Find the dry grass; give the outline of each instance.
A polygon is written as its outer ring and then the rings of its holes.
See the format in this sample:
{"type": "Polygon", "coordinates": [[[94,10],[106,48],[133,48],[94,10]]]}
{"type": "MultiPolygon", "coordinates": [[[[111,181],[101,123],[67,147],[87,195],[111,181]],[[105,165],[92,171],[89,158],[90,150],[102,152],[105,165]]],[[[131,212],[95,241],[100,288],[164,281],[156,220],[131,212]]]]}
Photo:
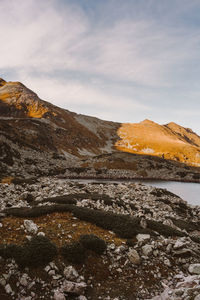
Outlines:
{"type": "Polygon", "coordinates": [[[2,184],[11,184],[13,179],[15,178],[12,177],[4,177],[6,178],[2,178],[1,181],[2,184]]]}
{"type": "MultiPolygon", "coordinates": [[[[58,247],[62,246],[65,242],[69,242],[73,240],[78,240],[81,234],[95,234],[106,241],[111,243],[113,242],[117,245],[121,245],[124,240],[116,237],[115,235],[101,228],[87,222],[82,221],[74,218],[72,214],[68,213],[53,213],[53,214],[32,219],[39,227],[39,231],[44,232],[58,247]]],[[[7,217],[2,220],[3,227],[0,229],[1,243],[9,243],[22,244],[25,239],[27,234],[25,233],[24,229],[20,227],[23,223],[24,219],[20,218],[12,217],[7,217]]]]}
{"type": "Polygon", "coordinates": [[[162,157],[164,154],[164,158],[167,159],[175,160],[192,165],[198,165],[200,162],[199,152],[200,150],[200,137],[182,127],[178,125],[169,127],[167,126],[157,124],[151,121],[147,120],[139,123],[123,123],[118,130],[118,134],[120,138],[115,145],[117,150],[133,153],[157,156],[162,157]],[[195,140],[195,143],[192,142],[195,140]]]}

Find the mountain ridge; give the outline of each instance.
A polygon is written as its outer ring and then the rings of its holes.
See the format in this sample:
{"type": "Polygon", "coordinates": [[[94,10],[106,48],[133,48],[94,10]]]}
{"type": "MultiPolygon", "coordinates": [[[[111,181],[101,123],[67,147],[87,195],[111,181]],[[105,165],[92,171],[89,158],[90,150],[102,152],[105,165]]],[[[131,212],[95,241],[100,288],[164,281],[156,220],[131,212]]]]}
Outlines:
{"type": "MultiPolygon", "coordinates": [[[[196,167],[200,167],[200,137],[190,129],[181,126],[173,122],[164,125],[160,125],[148,119],[144,120],[139,123],[119,123],[110,121],[106,121],[93,117],[75,113],[61,108],[39,98],[38,95],[19,82],[10,82],[0,79],[0,124],[1,146],[0,161],[4,170],[6,162],[12,168],[16,161],[18,165],[24,165],[25,161],[30,161],[30,156],[49,156],[49,164],[52,165],[51,157],[57,157],[64,160],[69,160],[69,166],[75,163],[89,167],[94,165],[99,166],[98,160],[98,156],[105,155],[110,155],[118,160],[120,155],[124,158],[126,156],[127,163],[120,165],[119,161],[114,163],[121,169],[133,168],[128,162],[130,158],[129,153],[139,156],[159,157],[162,159],[177,162],[196,167]],[[32,151],[39,152],[33,155],[32,151]],[[83,159],[88,161],[83,163],[83,159]]],[[[63,165],[60,160],[57,166],[63,165]]],[[[107,168],[110,168],[110,164],[107,164],[107,168]]]]}

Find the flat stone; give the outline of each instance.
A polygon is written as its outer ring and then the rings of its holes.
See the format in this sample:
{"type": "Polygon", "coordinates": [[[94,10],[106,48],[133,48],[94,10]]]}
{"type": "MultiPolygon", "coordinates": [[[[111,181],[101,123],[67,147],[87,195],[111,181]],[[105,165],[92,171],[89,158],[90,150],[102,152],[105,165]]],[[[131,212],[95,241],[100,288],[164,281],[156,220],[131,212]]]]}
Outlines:
{"type": "Polygon", "coordinates": [[[26,286],[28,285],[27,276],[25,275],[23,275],[20,280],[20,284],[25,287],[26,286]]]}
{"type": "Polygon", "coordinates": [[[4,278],[0,278],[0,285],[5,286],[6,286],[6,280],[4,278]]]}
{"type": "Polygon", "coordinates": [[[184,258],[193,256],[193,252],[189,249],[180,249],[182,250],[174,251],[173,254],[175,257],[179,257],[184,258]]]}
{"type": "Polygon", "coordinates": [[[138,234],[136,237],[136,238],[138,241],[139,242],[145,242],[150,240],[150,235],[148,234],[138,234]]]}
{"type": "Polygon", "coordinates": [[[183,239],[178,239],[174,245],[175,246],[172,248],[177,249],[183,248],[186,244],[186,241],[183,239]]]}
{"type": "Polygon", "coordinates": [[[7,294],[11,294],[13,292],[11,287],[10,284],[8,284],[5,286],[5,290],[7,294]]]}
{"type": "Polygon", "coordinates": [[[54,294],[54,300],[66,300],[66,299],[65,295],[61,292],[59,291],[55,291],[54,294]]]}
{"type": "Polygon", "coordinates": [[[129,259],[132,263],[136,265],[140,264],[141,260],[140,261],[140,257],[138,253],[135,249],[131,249],[130,251],[129,249],[128,255],[129,259]]]}
{"type": "Polygon", "coordinates": [[[188,269],[191,274],[195,274],[200,275],[200,264],[191,264],[188,269]]]}
{"type": "Polygon", "coordinates": [[[37,235],[40,236],[45,236],[45,233],[43,232],[38,232],[37,235]]]}
{"type": "Polygon", "coordinates": [[[62,288],[63,291],[68,293],[72,293],[75,294],[80,295],[84,294],[84,292],[87,286],[85,282],[78,283],[65,280],[63,283],[62,288]]]}
{"type": "Polygon", "coordinates": [[[145,245],[142,247],[142,251],[145,256],[150,256],[151,255],[153,251],[153,247],[150,245],[145,245]]]}

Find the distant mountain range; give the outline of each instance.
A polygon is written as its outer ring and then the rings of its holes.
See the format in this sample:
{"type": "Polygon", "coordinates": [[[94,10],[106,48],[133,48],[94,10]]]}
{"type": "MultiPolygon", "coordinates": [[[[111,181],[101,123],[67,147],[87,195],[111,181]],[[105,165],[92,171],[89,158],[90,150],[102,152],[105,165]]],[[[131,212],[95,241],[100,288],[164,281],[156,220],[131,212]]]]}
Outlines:
{"type": "MultiPolygon", "coordinates": [[[[161,159],[174,161],[197,167],[200,167],[200,137],[190,129],[171,123],[164,125],[160,125],[152,121],[146,120],[139,123],[119,123],[101,120],[97,118],[74,113],[58,107],[40,99],[36,94],[21,83],[17,82],[7,82],[0,78],[0,152],[1,172],[7,172],[8,168],[10,173],[17,169],[22,171],[25,166],[31,170],[37,167],[39,161],[40,168],[44,160],[48,160],[49,165],[56,164],[61,167],[62,163],[55,162],[50,158],[61,161],[64,160],[68,161],[69,166],[81,161],[90,160],[84,164],[88,166],[94,157],[98,158],[102,155],[116,155],[116,153],[131,153],[153,157],[160,157],[161,159]]],[[[128,168],[127,164],[124,168],[128,168]]]]}

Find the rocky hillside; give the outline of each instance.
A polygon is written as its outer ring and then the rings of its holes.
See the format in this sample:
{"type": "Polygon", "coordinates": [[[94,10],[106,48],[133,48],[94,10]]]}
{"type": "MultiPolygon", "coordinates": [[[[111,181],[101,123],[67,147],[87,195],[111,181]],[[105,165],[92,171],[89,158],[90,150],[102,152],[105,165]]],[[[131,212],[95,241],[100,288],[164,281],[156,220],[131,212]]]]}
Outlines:
{"type": "Polygon", "coordinates": [[[123,124],[101,120],[96,118],[77,114],[58,107],[40,99],[36,94],[18,82],[7,82],[0,78],[0,177],[23,177],[29,175],[43,175],[64,174],[77,176],[77,171],[82,177],[92,173],[94,177],[102,173],[102,177],[111,177],[115,169],[118,177],[148,177],[170,179],[165,174],[170,174],[173,179],[198,180],[199,168],[189,168],[184,165],[198,167],[200,162],[200,137],[191,131],[173,123],[162,126],[150,121],[144,121],[138,124],[123,124]],[[148,160],[152,161],[152,168],[147,170],[148,160]],[[106,174],[110,169],[112,174],[106,174]],[[171,171],[166,173],[166,168],[171,171]],[[81,173],[79,168],[83,168],[81,173]],[[161,174],[157,170],[162,170],[161,174]]]}
{"type": "Polygon", "coordinates": [[[96,118],[75,114],[39,99],[37,95],[18,82],[6,82],[0,78],[0,245],[0,300],[34,300],[38,299],[71,300],[160,300],[199,299],[200,269],[200,208],[189,204],[181,198],[166,190],[135,183],[93,182],[69,180],[73,178],[152,178],[200,182],[200,174],[198,165],[199,137],[190,130],[171,123],[163,127],[148,120],[137,124],[122,124],[100,120],[96,118]]]}

